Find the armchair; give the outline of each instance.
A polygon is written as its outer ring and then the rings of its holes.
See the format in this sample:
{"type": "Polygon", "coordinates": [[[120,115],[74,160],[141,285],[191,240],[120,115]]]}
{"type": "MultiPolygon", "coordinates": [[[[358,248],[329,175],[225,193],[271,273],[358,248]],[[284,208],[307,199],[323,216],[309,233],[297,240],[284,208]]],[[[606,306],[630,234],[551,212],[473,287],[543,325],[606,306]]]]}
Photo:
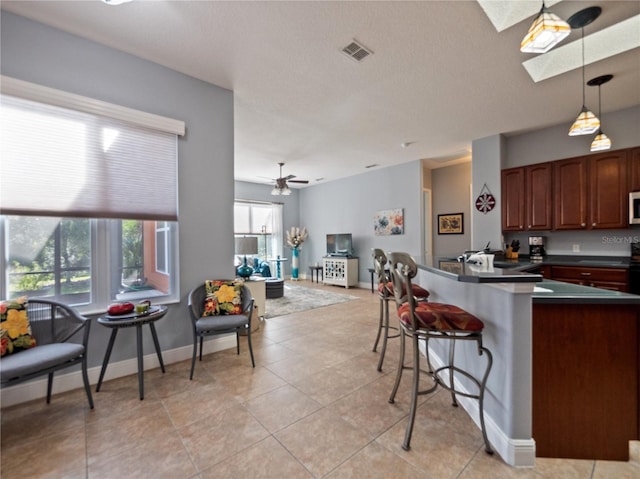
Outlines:
{"type": "Polygon", "coordinates": [[[241,312],[237,314],[206,315],[205,308],[205,301],[207,297],[206,285],[202,284],[190,291],[188,298],[188,307],[193,327],[194,340],[192,362],[190,374],[190,381],[193,377],[197,353],[198,339],[200,344],[200,360],[202,360],[203,340],[205,336],[236,332],[237,353],[240,354],[239,335],[240,331],[246,330],[252,366],[256,367],[252,348],[251,335],[251,323],[254,306],[254,300],[248,287],[241,285],[241,312]]]}
{"type": "Polygon", "coordinates": [[[85,389],[90,408],[94,408],[87,372],[87,347],[91,321],[78,313],[72,308],[62,303],[53,300],[41,299],[29,299],[27,303],[27,313],[32,333],[36,340],[36,346],[2,357],[0,367],[1,387],[8,387],[44,375],[48,375],[47,396],[46,402],[50,404],[54,372],[61,369],[77,364],[81,364],[82,375],[85,389]],[[81,342],[72,342],[71,339],[77,335],[81,338],[81,342]]]}

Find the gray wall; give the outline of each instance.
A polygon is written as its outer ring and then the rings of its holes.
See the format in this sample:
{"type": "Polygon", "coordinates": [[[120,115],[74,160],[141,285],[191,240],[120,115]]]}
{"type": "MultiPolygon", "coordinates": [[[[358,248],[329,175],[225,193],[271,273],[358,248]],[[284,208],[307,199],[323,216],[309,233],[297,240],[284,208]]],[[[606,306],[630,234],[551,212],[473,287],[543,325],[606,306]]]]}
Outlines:
{"type": "Polygon", "coordinates": [[[355,176],[306,188],[300,191],[300,226],[306,226],[309,232],[309,237],[301,252],[300,261],[301,272],[308,272],[308,266],[321,261],[326,252],[326,235],[333,233],[353,233],[355,255],[359,257],[359,282],[365,287],[370,280],[369,268],[373,267],[371,249],[375,247],[388,251],[406,251],[419,260],[421,249],[422,213],[421,209],[422,181],[421,161],[417,160],[397,166],[371,171],[355,176]],[[383,236],[374,236],[373,217],[378,210],[404,208],[405,231],[403,235],[383,236]]]}
{"type": "MultiPolygon", "coordinates": [[[[233,92],[200,81],[160,66],[3,11],[1,18],[1,73],[5,75],[133,108],[186,121],[187,135],[178,141],[179,227],[179,251],[181,302],[170,306],[170,312],[156,325],[162,350],[192,344],[192,329],[186,307],[186,297],[189,289],[211,277],[230,277],[233,273],[232,257],[234,253],[233,228],[234,175],[233,158],[233,92]],[[211,214],[215,205],[215,220],[211,214]]],[[[108,329],[93,324],[89,357],[90,366],[100,365],[107,343],[108,329]]],[[[115,345],[112,361],[135,357],[135,334],[120,334],[115,345]]],[[[145,331],[144,351],[153,351],[152,342],[145,331]]]]}
{"type": "Polygon", "coordinates": [[[465,250],[471,248],[471,212],[470,203],[471,167],[471,162],[431,170],[431,178],[433,201],[433,256],[458,256],[465,250]],[[462,212],[464,216],[463,235],[438,234],[438,215],[462,212]]]}

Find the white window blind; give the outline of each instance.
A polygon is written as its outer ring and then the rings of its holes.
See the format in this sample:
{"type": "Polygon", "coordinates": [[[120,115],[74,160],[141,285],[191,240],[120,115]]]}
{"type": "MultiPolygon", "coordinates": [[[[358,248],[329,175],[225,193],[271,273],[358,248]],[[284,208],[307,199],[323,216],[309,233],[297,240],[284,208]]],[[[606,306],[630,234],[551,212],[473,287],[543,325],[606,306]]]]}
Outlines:
{"type": "Polygon", "coordinates": [[[175,221],[177,217],[177,133],[145,127],[140,124],[14,96],[1,94],[1,107],[0,214],[21,215],[140,219],[175,221]]]}

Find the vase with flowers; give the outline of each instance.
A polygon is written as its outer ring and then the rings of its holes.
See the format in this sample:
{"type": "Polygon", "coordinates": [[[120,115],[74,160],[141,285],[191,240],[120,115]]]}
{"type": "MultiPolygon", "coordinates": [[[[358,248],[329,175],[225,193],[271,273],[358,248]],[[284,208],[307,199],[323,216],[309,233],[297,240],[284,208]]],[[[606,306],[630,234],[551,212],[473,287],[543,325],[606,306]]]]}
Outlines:
{"type": "Polygon", "coordinates": [[[287,243],[292,249],[292,280],[297,281],[299,272],[299,249],[306,239],[308,235],[306,228],[292,227],[291,230],[286,232],[287,239],[287,243]]]}

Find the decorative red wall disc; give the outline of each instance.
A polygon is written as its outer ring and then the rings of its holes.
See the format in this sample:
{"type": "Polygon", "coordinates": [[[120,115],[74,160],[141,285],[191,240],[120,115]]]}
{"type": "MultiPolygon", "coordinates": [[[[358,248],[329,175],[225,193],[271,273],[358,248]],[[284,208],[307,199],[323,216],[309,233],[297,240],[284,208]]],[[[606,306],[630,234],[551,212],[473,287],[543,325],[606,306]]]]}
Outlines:
{"type": "Polygon", "coordinates": [[[485,214],[489,212],[494,209],[496,202],[495,198],[488,188],[485,183],[475,203],[475,205],[477,210],[485,214]]]}

